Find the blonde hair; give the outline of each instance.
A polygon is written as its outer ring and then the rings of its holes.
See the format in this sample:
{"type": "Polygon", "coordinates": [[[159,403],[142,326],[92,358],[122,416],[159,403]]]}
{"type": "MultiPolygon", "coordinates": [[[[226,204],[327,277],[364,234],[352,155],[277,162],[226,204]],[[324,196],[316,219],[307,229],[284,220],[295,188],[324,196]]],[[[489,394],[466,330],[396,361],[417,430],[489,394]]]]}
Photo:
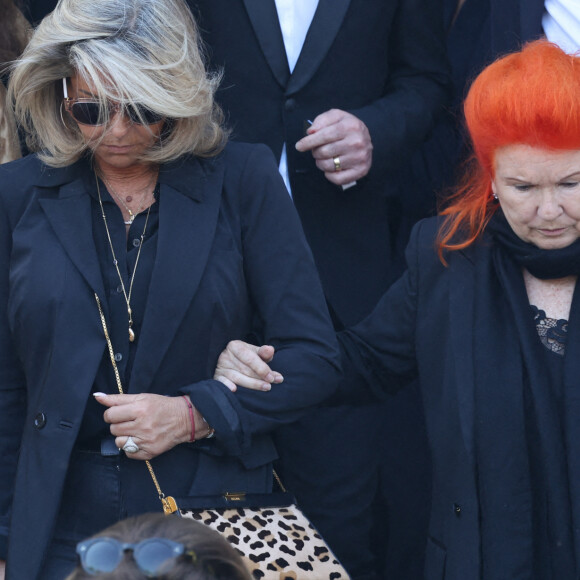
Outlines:
{"type": "Polygon", "coordinates": [[[143,161],[161,163],[171,161],[185,154],[209,156],[221,151],[227,136],[221,125],[222,115],[213,98],[220,78],[206,73],[197,27],[186,4],[180,0],[61,0],[55,10],[41,22],[20,59],[13,65],[9,87],[9,97],[13,103],[16,117],[27,134],[27,146],[50,166],[66,166],[80,158],[88,149],[77,126],[64,110],[61,79],[77,74],[93,87],[96,98],[102,103],[112,99],[123,105],[138,103],[167,118],[166,127],[160,140],[143,155],[143,161]]]}

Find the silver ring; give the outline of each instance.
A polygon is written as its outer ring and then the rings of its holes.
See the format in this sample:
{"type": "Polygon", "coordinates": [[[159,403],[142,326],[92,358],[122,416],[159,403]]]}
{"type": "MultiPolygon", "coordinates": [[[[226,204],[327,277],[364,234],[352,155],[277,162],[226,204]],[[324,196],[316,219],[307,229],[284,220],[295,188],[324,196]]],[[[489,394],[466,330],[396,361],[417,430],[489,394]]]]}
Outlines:
{"type": "Polygon", "coordinates": [[[130,435],[127,439],[126,443],[124,444],[122,449],[127,453],[131,453],[129,454],[135,453],[139,451],[139,448],[137,444],[136,444],[131,436],[130,435]]]}

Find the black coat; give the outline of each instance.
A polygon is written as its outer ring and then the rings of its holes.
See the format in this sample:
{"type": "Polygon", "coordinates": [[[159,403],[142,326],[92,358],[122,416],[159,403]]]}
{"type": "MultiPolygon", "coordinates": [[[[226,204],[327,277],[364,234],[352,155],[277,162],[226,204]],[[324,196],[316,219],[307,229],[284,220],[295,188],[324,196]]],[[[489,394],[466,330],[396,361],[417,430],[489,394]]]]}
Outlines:
{"type": "MultiPolygon", "coordinates": [[[[337,375],[337,348],[314,263],[270,152],[265,147],[231,144],[215,159],[188,158],[162,167],[157,252],[128,392],[150,392],[168,395],[187,394],[216,431],[215,439],[178,446],[152,461],[162,488],[170,494],[173,471],[187,469],[188,453],[198,454],[189,495],[221,493],[227,489],[265,492],[271,477],[271,463],[277,456],[268,431],[303,414],[306,407],[323,399],[334,387],[337,375]],[[243,337],[255,328],[278,348],[277,364],[286,381],[269,394],[241,389],[234,394],[212,378],[218,355],[230,339],[243,337]]],[[[62,169],[50,169],[31,156],[0,167],[0,458],[0,558],[8,556],[8,578],[33,580],[37,576],[56,516],[70,456],[106,345],[94,296],[105,293],[92,233],[91,203],[84,181],[93,178],[84,161],[62,169]]],[[[152,497],[157,497],[144,465],[142,486],[151,486],[152,497]]]]}
{"type": "MultiPolygon", "coordinates": [[[[424,577],[429,580],[476,580],[481,578],[480,519],[474,441],[474,378],[478,372],[473,349],[475,284],[481,275],[477,265],[488,263],[485,254],[491,251],[489,245],[477,243],[464,251],[451,252],[447,256],[449,267],[444,267],[433,249],[438,219],[432,218],[421,222],[414,228],[407,251],[408,270],[387,292],[370,316],[352,329],[338,335],[345,354],[349,390],[356,381],[378,393],[399,388],[418,376],[420,382],[433,467],[432,502],[424,577]]],[[[502,361],[497,359],[494,364],[501,368],[502,361]]]]}

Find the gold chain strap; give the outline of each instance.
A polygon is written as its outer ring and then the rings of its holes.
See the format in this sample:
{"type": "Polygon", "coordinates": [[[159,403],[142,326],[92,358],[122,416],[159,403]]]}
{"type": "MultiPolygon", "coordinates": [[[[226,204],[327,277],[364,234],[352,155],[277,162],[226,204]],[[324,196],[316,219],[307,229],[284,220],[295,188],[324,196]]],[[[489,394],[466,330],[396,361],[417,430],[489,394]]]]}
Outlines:
{"type": "Polygon", "coordinates": [[[287,491],[280,478],[275,469],[273,469],[273,475],[277,482],[282,492],[286,493],[287,491]]]}
{"type": "MultiPolygon", "coordinates": [[[[110,358],[113,368],[119,393],[124,395],[120,376],[116,362],[113,348],[100,300],[96,292],[94,295],[96,300],[104,333],[107,343],[110,358]]],[[[153,469],[149,460],[144,460],[148,469],[156,489],[160,500],[162,504],[163,510],[166,515],[177,512],[178,508],[175,499],[171,496],[165,496],[161,489],[153,469]]]]}

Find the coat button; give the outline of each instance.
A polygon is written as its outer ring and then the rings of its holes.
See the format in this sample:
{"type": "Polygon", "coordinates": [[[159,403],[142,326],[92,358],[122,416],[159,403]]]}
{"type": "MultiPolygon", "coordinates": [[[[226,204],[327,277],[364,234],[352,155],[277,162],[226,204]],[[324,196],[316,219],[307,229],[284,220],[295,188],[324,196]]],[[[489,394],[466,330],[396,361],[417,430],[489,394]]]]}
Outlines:
{"type": "Polygon", "coordinates": [[[296,107],[296,100],[292,98],[290,98],[286,100],[284,104],[284,107],[286,111],[294,111],[296,107]]]}
{"type": "Polygon", "coordinates": [[[462,509],[460,505],[456,503],[454,503],[453,506],[453,510],[455,514],[455,515],[459,517],[461,515],[461,511],[462,509]]]}
{"type": "Polygon", "coordinates": [[[39,430],[45,427],[46,423],[46,417],[44,413],[39,413],[35,416],[34,421],[34,425],[37,430],[39,430]]]}

